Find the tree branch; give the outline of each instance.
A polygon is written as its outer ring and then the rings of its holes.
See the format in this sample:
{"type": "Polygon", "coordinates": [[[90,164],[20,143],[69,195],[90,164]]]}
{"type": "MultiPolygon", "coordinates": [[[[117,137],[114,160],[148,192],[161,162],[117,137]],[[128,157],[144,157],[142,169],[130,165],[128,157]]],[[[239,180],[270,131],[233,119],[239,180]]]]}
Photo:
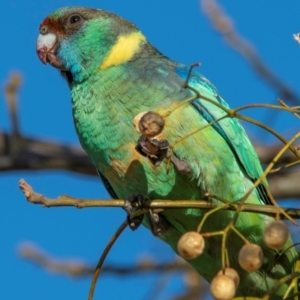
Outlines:
{"type": "MultiPolygon", "coordinates": [[[[64,145],[59,143],[26,137],[19,137],[22,141],[22,146],[17,153],[10,150],[10,142],[12,135],[0,131],[0,171],[25,170],[62,169],[86,175],[98,176],[94,167],[83,150],[80,147],[64,145]]],[[[297,181],[300,177],[299,172],[287,172],[281,176],[282,173],[274,175],[269,175],[268,180],[273,194],[276,199],[295,197],[300,198],[300,187],[297,181]],[[287,189],[287,175],[290,183],[296,183],[293,186],[289,184],[287,189]],[[278,188],[280,185],[280,192],[278,188]]],[[[256,145],[255,148],[263,164],[268,164],[274,157],[282,147],[282,145],[277,144],[268,146],[256,145]]],[[[287,164],[295,161],[295,157],[293,153],[288,150],[283,155],[280,160],[280,164],[287,164]]]]}
{"type": "MultiPolygon", "coordinates": [[[[50,272],[71,277],[79,277],[92,276],[96,266],[77,260],[79,259],[57,259],[47,254],[36,246],[30,243],[24,243],[19,246],[18,253],[24,259],[50,272]]],[[[111,264],[106,266],[104,265],[101,269],[101,273],[108,275],[117,275],[119,276],[136,275],[140,273],[159,272],[179,272],[191,270],[191,268],[183,259],[179,259],[166,263],[157,263],[151,259],[144,259],[134,265],[122,266],[111,264]]]]}
{"type": "MultiPolygon", "coordinates": [[[[102,275],[107,276],[116,276],[123,277],[143,275],[154,273],[162,274],[165,278],[166,274],[174,275],[174,273],[183,273],[186,279],[185,281],[184,279],[185,287],[184,293],[176,296],[173,300],[193,300],[200,299],[207,291],[207,284],[195,270],[181,258],[177,257],[173,260],[169,262],[157,263],[154,258],[148,257],[138,261],[134,264],[120,266],[119,264],[107,264],[102,266],[101,271],[102,275]]],[[[46,253],[34,244],[26,242],[18,246],[18,253],[21,258],[51,273],[78,279],[85,277],[91,277],[95,271],[95,266],[77,259],[58,259],[46,253]]],[[[156,299],[153,295],[157,295],[160,291],[153,291],[153,286],[151,289],[152,294],[146,299],[156,299]]],[[[159,283],[161,283],[162,278],[160,278],[159,283]]],[[[149,296],[149,291],[146,295],[149,296]]]]}
{"type": "MultiPolygon", "coordinates": [[[[10,142],[13,135],[11,134],[0,131],[0,171],[21,170],[61,169],[67,170],[78,173],[98,176],[94,167],[83,150],[80,147],[64,145],[60,143],[52,141],[48,141],[40,139],[36,139],[24,136],[20,137],[22,141],[22,146],[18,153],[12,153],[10,146],[10,142]]],[[[262,163],[267,164],[271,162],[275,155],[279,152],[283,145],[277,144],[266,146],[259,144],[255,145],[255,149],[262,163]]],[[[288,150],[282,156],[279,162],[285,164],[295,161],[295,157],[293,153],[288,150]]]]}
{"type": "Polygon", "coordinates": [[[290,198],[300,198],[300,171],[293,171],[289,172],[283,172],[272,174],[268,178],[270,189],[272,191],[273,195],[276,195],[275,199],[290,198]]]}
{"type": "Polygon", "coordinates": [[[21,147],[19,147],[18,151],[12,151],[11,144],[14,135],[0,131],[0,171],[21,170],[32,170],[55,169],[62,169],[83,174],[92,175],[97,175],[95,168],[90,161],[85,153],[81,148],[74,146],[61,145],[60,143],[31,138],[22,136],[18,137],[21,142],[21,147]]]}
{"type": "MultiPolygon", "coordinates": [[[[50,199],[34,191],[30,185],[22,179],[19,182],[19,186],[26,198],[28,202],[41,205],[45,207],[50,207],[73,206],[78,208],[97,207],[124,207],[125,201],[121,199],[115,200],[106,200],[102,199],[98,200],[85,199],[79,199],[71,197],[67,195],[60,196],[56,199],[50,199]]],[[[220,206],[214,204],[210,201],[204,200],[179,200],[175,201],[171,200],[161,200],[157,199],[155,200],[151,200],[145,203],[141,209],[140,214],[147,212],[151,208],[154,212],[158,212],[164,209],[177,209],[190,208],[209,209],[213,209],[220,206]]],[[[240,209],[239,202],[229,203],[221,209],[231,210],[235,211],[239,208],[241,212],[254,212],[272,216],[275,217],[278,215],[278,207],[269,205],[242,204],[240,209]]],[[[300,210],[291,208],[283,208],[283,211],[293,218],[300,218],[300,210]]],[[[139,208],[136,203],[132,206],[139,208]]],[[[213,198],[216,196],[210,196],[213,198]]]]}
{"type": "Polygon", "coordinates": [[[257,74],[285,99],[292,101],[294,103],[299,103],[300,101],[298,96],[280,79],[269,69],[261,59],[255,49],[244,37],[240,36],[234,27],[233,21],[221,8],[216,1],[212,0],[201,0],[202,7],[204,12],[214,27],[224,38],[229,45],[239,54],[247,61],[257,74]]]}

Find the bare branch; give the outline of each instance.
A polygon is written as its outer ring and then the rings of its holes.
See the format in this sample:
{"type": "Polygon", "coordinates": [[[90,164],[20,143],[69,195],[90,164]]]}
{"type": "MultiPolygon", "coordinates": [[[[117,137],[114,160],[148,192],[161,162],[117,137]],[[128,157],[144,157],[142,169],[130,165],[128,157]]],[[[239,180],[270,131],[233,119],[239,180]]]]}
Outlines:
{"type": "Polygon", "coordinates": [[[272,192],[275,195],[277,199],[288,198],[299,198],[300,192],[300,171],[296,171],[292,172],[283,172],[272,174],[268,179],[269,184],[272,192]]]}
{"type": "MultiPolygon", "coordinates": [[[[282,145],[278,144],[271,145],[267,146],[266,145],[256,144],[255,149],[259,157],[262,164],[269,164],[282,147],[282,145]]],[[[279,161],[280,164],[287,164],[295,161],[295,155],[289,150],[287,150],[281,157],[279,161]]],[[[300,149],[300,147],[299,146],[295,146],[296,150],[300,149]]]]}
{"type": "MultiPolygon", "coordinates": [[[[78,259],[58,259],[47,254],[31,243],[24,243],[19,246],[18,253],[24,259],[48,271],[56,274],[80,278],[78,277],[92,276],[96,267],[92,264],[89,264],[78,259]]],[[[151,272],[155,273],[160,272],[181,272],[191,270],[191,268],[184,260],[179,258],[173,261],[165,263],[157,263],[152,259],[146,258],[141,260],[134,265],[123,266],[111,264],[102,267],[101,272],[106,275],[111,275],[124,276],[133,275],[135,276],[140,273],[147,273],[151,272]]]]}
{"type": "MultiPolygon", "coordinates": [[[[80,174],[98,176],[94,167],[83,150],[80,147],[64,145],[56,142],[46,141],[39,139],[35,139],[27,137],[22,137],[23,142],[23,146],[18,153],[13,153],[10,150],[10,143],[8,141],[13,137],[11,135],[0,131],[0,171],[23,170],[28,170],[61,169],[75,172],[80,174]]],[[[294,197],[300,198],[299,184],[293,186],[289,185],[289,189],[284,189],[283,187],[285,182],[286,174],[282,176],[276,174],[276,185],[273,184],[273,175],[268,177],[272,193],[276,199],[294,197]],[[278,184],[282,186],[280,194],[276,186],[278,184]],[[284,182],[280,183],[281,177],[284,182]]],[[[267,165],[274,157],[283,146],[279,144],[264,146],[258,143],[255,148],[262,163],[267,165]]],[[[279,162],[281,164],[287,164],[295,161],[295,156],[292,152],[288,150],[282,156],[279,162]]],[[[292,182],[297,182],[299,179],[299,174],[296,172],[290,172],[289,179],[292,182]]]]}
{"type": "MultiPolygon", "coordinates": [[[[151,296],[147,291],[147,299],[156,299],[155,295],[159,294],[160,288],[164,288],[164,286],[159,286],[164,280],[168,274],[171,276],[175,273],[183,273],[184,275],[185,290],[181,295],[177,295],[173,300],[192,300],[200,299],[200,296],[207,292],[207,284],[195,270],[181,258],[177,257],[172,261],[161,263],[157,263],[153,257],[145,257],[132,265],[108,264],[102,266],[101,270],[102,276],[117,276],[124,277],[155,273],[161,274],[158,280],[155,291],[151,286],[151,296]]],[[[25,242],[18,247],[18,252],[21,258],[36,265],[49,272],[55,274],[79,279],[85,277],[90,277],[93,275],[95,268],[93,264],[90,264],[79,259],[59,259],[47,254],[37,246],[31,243],[25,242]]]]}
{"type": "Polygon", "coordinates": [[[125,220],[119,227],[113,235],[110,240],[107,244],[104,250],[101,255],[99,260],[94,271],[90,288],[89,293],[88,300],[93,300],[93,297],[97,281],[99,277],[102,270],[102,267],[107,256],[113,246],[118,238],[124,231],[128,225],[127,220],[125,220]]]}
{"type": "MultiPolygon", "coordinates": [[[[11,139],[12,135],[0,131],[0,171],[21,170],[61,169],[67,170],[83,174],[98,176],[94,167],[83,150],[80,147],[64,145],[57,142],[42,140],[22,136],[24,146],[17,155],[13,155],[10,150],[8,141],[11,139]]],[[[255,148],[262,163],[264,164],[268,164],[278,152],[281,149],[282,145],[278,144],[267,146],[256,144],[255,148]]],[[[294,161],[295,157],[291,151],[286,151],[282,156],[279,163],[289,163],[294,161]]]]}
{"type": "Polygon", "coordinates": [[[284,98],[291,101],[295,103],[299,103],[300,101],[298,96],[269,69],[261,59],[258,55],[254,47],[244,38],[239,35],[234,27],[232,19],[227,15],[225,13],[219,6],[216,1],[212,0],[201,0],[203,10],[215,28],[224,38],[229,45],[238,53],[249,62],[252,67],[260,77],[272,87],[276,91],[284,98]]]}
{"type": "MultiPolygon", "coordinates": [[[[97,207],[124,207],[124,200],[120,199],[116,200],[106,200],[102,199],[96,200],[84,199],[77,199],[66,195],[60,196],[56,199],[50,199],[34,191],[31,186],[22,179],[21,179],[19,183],[20,188],[29,202],[42,205],[46,207],[50,207],[73,206],[78,208],[97,207]]],[[[151,208],[155,212],[159,212],[163,209],[178,209],[189,208],[212,209],[219,207],[220,206],[214,204],[210,201],[204,200],[179,200],[175,201],[171,200],[161,200],[157,199],[155,200],[151,200],[145,203],[140,211],[136,213],[141,214],[147,212],[151,208]]],[[[242,212],[256,212],[276,217],[278,214],[278,207],[270,205],[240,204],[238,201],[227,205],[219,209],[231,210],[235,211],[238,209],[242,212]]],[[[300,218],[300,210],[291,208],[283,208],[282,211],[293,218],[300,218]]],[[[136,203],[132,205],[139,208],[136,203]]],[[[283,214],[281,217],[284,218],[283,214]]]]}
{"type": "Polygon", "coordinates": [[[20,131],[18,119],[18,91],[21,86],[22,80],[21,76],[19,73],[15,72],[13,73],[12,73],[6,85],[5,86],[5,91],[4,95],[7,103],[10,117],[11,117],[12,133],[15,137],[20,135],[20,131]]]}
{"type": "Polygon", "coordinates": [[[19,137],[22,142],[22,147],[17,150],[19,151],[12,151],[11,146],[12,135],[0,131],[0,171],[19,170],[32,170],[55,169],[62,169],[89,175],[97,175],[95,168],[92,164],[83,150],[80,147],[63,145],[59,143],[26,137],[19,137]]]}

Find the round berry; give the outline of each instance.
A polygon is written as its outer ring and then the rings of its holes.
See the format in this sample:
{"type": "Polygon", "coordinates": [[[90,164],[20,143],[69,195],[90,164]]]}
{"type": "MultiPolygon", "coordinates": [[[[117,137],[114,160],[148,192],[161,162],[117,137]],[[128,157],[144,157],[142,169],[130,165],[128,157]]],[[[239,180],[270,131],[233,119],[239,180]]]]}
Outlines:
{"type": "Polygon", "coordinates": [[[287,240],[289,236],[289,232],[288,228],[284,222],[277,220],[275,220],[268,224],[264,232],[264,236],[263,238],[265,243],[269,248],[273,249],[277,249],[283,247],[287,240]]]}
{"type": "Polygon", "coordinates": [[[178,251],[181,256],[186,259],[193,259],[202,254],[205,244],[204,238],[199,233],[191,231],[184,234],[179,240],[177,246],[178,251]]]}
{"type": "Polygon", "coordinates": [[[234,281],[236,289],[238,287],[240,280],[239,276],[236,270],[232,268],[225,268],[224,273],[223,270],[221,270],[216,274],[219,275],[224,275],[230,278],[234,281]]]}
{"type": "Polygon", "coordinates": [[[213,297],[218,300],[229,300],[233,298],[235,294],[236,288],[236,286],[234,280],[227,276],[221,274],[214,277],[211,283],[210,289],[213,297]]]}
{"type": "Polygon", "coordinates": [[[261,266],[263,262],[263,252],[260,246],[256,244],[249,243],[244,245],[239,252],[238,260],[241,267],[245,270],[251,272],[259,269],[261,266]]]}

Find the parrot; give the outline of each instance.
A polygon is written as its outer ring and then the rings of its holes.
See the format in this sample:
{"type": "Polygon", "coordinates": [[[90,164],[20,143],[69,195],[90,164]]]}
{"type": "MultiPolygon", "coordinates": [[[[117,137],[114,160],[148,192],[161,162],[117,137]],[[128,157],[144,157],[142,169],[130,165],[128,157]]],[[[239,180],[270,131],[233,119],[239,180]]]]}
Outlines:
{"type": "MultiPolygon", "coordinates": [[[[249,190],[253,189],[245,203],[264,205],[271,203],[268,191],[268,182],[264,179],[254,189],[254,183],[263,173],[260,161],[244,129],[236,117],[225,117],[229,107],[214,85],[194,68],[174,61],[163,54],[151,44],[136,25],[112,13],[99,9],[73,6],[60,8],[46,17],[40,25],[36,48],[37,54],[42,63],[49,64],[59,70],[70,88],[73,120],[80,143],[95,167],[110,196],[115,199],[126,199],[125,209],[129,215],[134,209],[133,202],[142,206],[145,201],[157,199],[172,201],[205,199],[212,204],[221,205],[221,198],[233,204],[241,199],[249,190]],[[134,128],[133,121],[139,114],[153,112],[164,119],[164,127],[156,138],[146,137],[134,128]],[[218,197],[206,197],[214,194],[218,197]]],[[[238,250],[244,245],[244,241],[232,231],[227,235],[226,244],[230,266],[239,272],[240,283],[235,296],[262,296],[275,287],[279,280],[292,272],[298,255],[289,237],[282,251],[270,249],[263,242],[264,229],[274,218],[262,214],[243,212],[236,217],[235,228],[252,243],[260,244],[264,254],[262,267],[250,273],[239,266],[238,259],[238,250]]],[[[141,224],[166,243],[178,254],[177,243],[184,233],[195,230],[208,210],[195,208],[169,208],[158,212],[151,211],[133,219],[127,217],[130,228],[135,229],[141,224]]],[[[216,234],[205,239],[205,245],[202,255],[187,261],[209,283],[222,268],[222,238],[216,234]]],[[[235,216],[235,211],[217,210],[204,220],[201,232],[217,232],[223,230],[235,216]]],[[[289,283],[283,283],[272,296],[272,299],[282,299],[289,283]]]]}

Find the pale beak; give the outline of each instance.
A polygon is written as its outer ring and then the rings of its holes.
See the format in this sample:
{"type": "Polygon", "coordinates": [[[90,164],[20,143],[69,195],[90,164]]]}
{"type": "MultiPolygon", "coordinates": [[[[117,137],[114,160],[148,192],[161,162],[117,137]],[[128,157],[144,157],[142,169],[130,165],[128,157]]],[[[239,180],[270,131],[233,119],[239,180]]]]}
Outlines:
{"type": "Polygon", "coordinates": [[[42,62],[43,64],[47,64],[48,63],[54,67],[64,71],[66,71],[66,70],[57,54],[58,44],[57,36],[55,34],[51,33],[42,34],[40,33],[38,37],[37,42],[36,50],[39,58],[42,62]]]}

